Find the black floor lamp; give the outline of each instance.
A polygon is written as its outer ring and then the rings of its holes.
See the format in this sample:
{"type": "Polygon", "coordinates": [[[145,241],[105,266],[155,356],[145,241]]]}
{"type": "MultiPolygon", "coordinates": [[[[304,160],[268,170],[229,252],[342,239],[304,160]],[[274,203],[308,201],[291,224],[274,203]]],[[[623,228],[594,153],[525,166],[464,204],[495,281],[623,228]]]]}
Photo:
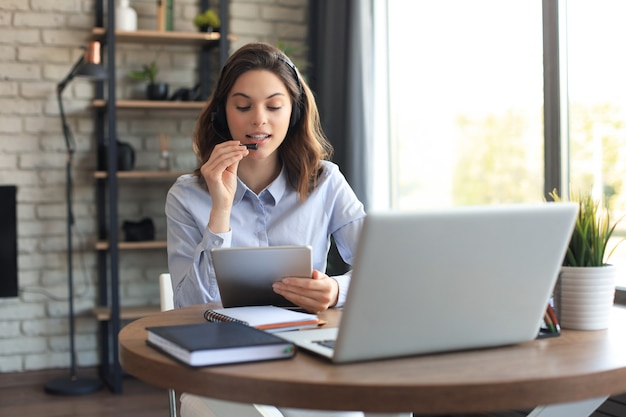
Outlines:
{"type": "Polygon", "coordinates": [[[69,322],[70,350],[70,373],[69,377],[55,379],[45,383],[45,391],[52,394],[67,395],[79,395],[93,392],[101,388],[102,384],[99,379],[87,378],[78,378],[76,368],[75,335],[74,301],[73,292],[72,229],[74,222],[74,217],[72,209],[72,162],[75,149],[75,143],[72,133],[67,124],[62,101],[62,94],[67,85],[76,77],[86,78],[92,80],[102,80],[107,78],[107,73],[100,63],[100,43],[91,41],[84,54],[74,65],[68,74],[57,86],[56,90],[67,154],[66,167],[66,193],[67,215],[67,251],[69,322]]]}

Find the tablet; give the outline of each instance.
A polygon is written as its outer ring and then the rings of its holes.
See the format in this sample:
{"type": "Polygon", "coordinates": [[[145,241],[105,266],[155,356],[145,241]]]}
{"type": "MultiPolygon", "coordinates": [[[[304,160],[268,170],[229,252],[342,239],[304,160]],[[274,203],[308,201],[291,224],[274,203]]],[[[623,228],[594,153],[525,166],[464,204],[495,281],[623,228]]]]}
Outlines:
{"type": "Polygon", "coordinates": [[[271,284],[287,276],[306,277],[310,278],[312,274],[312,248],[308,246],[272,246],[270,247],[241,247],[215,248],[210,251],[223,306],[228,307],[256,305],[272,305],[284,307],[293,307],[294,304],[274,292],[271,284]]]}

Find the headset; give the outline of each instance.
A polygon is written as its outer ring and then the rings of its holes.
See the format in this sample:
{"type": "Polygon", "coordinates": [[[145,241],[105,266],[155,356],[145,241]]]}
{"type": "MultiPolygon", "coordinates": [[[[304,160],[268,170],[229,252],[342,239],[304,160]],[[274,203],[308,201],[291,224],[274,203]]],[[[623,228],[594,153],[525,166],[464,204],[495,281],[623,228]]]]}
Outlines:
{"type": "MultiPolygon", "coordinates": [[[[303,100],[304,92],[298,72],[295,66],[289,58],[278,55],[278,59],[287,65],[292,71],[299,90],[299,97],[294,104],[290,118],[289,129],[295,127],[299,121],[303,110],[303,100]]],[[[211,114],[211,120],[213,128],[218,137],[224,141],[231,140],[226,117],[225,103],[220,100],[217,104],[216,111],[211,114]]],[[[218,83],[220,85],[224,76],[226,66],[224,66],[221,71],[218,83]]]]}

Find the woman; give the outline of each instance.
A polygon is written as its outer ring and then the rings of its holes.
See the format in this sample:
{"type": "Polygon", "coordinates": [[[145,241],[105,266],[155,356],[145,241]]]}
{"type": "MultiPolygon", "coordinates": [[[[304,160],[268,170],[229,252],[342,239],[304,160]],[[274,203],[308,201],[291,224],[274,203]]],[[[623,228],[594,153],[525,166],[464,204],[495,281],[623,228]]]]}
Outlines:
{"type": "MultiPolygon", "coordinates": [[[[351,265],[365,213],[362,205],[335,164],[328,161],[333,149],[321,130],[317,107],[311,91],[289,59],[278,48],[262,43],[251,43],[236,51],[225,63],[212,96],[200,114],[193,141],[201,166],[194,174],[180,177],[169,191],[166,204],[169,271],[172,277],[176,307],[221,300],[209,251],[216,247],[310,245],[313,249],[313,272],[310,278],[286,277],[274,284],[274,291],[310,312],[317,312],[344,304],[351,274],[329,277],[325,272],[331,235],[335,240],[339,253],[347,264],[351,265]]],[[[200,398],[183,394],[183,409],[197,411],[200,398]],[[184,405],[190,398],[194,399],[194,407],[184,405]]],[[[282,410],[284,415],[303,415],[301,411],[282,410]]],[[[205,399],[206,409],[212,409],[211,400],[205,399]]]]}

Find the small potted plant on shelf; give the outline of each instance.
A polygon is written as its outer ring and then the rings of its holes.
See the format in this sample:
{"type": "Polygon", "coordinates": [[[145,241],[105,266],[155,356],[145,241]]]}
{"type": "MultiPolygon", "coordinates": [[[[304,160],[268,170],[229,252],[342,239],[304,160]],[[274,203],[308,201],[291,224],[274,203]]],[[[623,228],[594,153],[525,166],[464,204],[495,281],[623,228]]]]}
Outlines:
{"type": "MultiPolygon", "coordinates": [[[[612,222],[608,209],[588,191],[570,194],[569,200],[578,203],[579,209],[576,221],[563,262],[555,295],[560,324],[565,328],[584,330],[597,330],[607,328],[610,314],[614,299],[616,272],[616,267],[607,262],[617,245],[607,252],[609,242],[620,220],[612,222]]],[[[550,195],[555,202],[564,201],[555,190],[550,195]]]]}
{"type": "Polygon", "coordinates": [[[216,31],[221,27],[221,22],[219,17],[212,9],[207,9],[207,10],[199,14],[195,17],[193,22],[196,27],[202,32],[207,32],[216,31]]]}
{"type": "Polygon", "coordinates": [[[158,68],[155,61],[153,61],[149,64],[144,64],[141,70],[136,70],[129,73],[129,78],[148,82],[146,89],[146,98],[150,100],[163,100],[167,99],[169,87],[167,83],[156,82],[156,76],[158,73],[158,68]]]}

